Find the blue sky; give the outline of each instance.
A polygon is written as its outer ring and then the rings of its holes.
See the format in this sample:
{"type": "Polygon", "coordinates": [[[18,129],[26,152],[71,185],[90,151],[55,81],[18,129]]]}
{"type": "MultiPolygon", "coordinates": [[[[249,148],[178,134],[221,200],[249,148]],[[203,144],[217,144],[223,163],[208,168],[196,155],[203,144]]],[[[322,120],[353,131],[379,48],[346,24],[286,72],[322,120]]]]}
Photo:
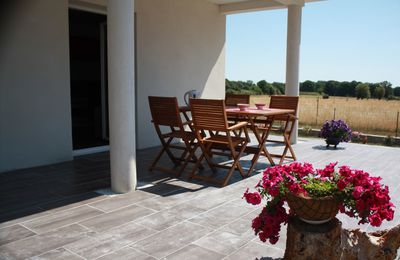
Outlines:
{"type": "MultiPolygon", "coordinates": [[[[380,82],[386,80],[390,82],[395,86],[400,86],[400,0],[328,0],[328,1],[309,3],[303,8],[302,19],[302,27],[300,77],[300,81],[308,80],[332,80],[347,81],[356,80],[366,82],[380,82]]],[[[231,15],[227,16],[227,26],[226,77],[231,80],[252,80],[256,82],[262,79],[281,82],[285,81],[286,54],[287,10],[273,10],[231,15]]]]}

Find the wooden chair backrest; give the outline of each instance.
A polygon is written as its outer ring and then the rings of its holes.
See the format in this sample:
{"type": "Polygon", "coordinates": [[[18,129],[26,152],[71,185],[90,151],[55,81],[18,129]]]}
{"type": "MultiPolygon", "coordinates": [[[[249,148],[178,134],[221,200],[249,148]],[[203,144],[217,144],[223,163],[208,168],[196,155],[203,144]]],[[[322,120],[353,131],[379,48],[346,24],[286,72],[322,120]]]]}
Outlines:
{"type": "Polygon", "coordinates": [[[200,99],[190,99],[190,104],[192,116],[194,127],[197,132],[202,130],[209,131],[226,131],[228,127],[226,114],[224,100],[200,99]]]}
{"type": "Polygon", "coordinates": [[[249,104],[250,102],[250,95],[246,94],[236,94],[226,93],[225,98],[225,105],[228,106],[237,106],[237,104],[241,103],[245,104],[249,104]]]}
{"type": "MultiPolygon", "coordinates": [[[[290,96],[272,95],[270,101],[269,108],[284,109],[290,109],[294,110],[293,116],[297,114],[299,98],[298,96],[290,96]]],[[[285,115],[281,115],[283,116],[276,116],[275,115],[274,120],[286,121],[287,120],[287,116],[285,115]]]]}
{"type": "Polygon", "coordinates": [[[178,103],[176,97],[166,97],[148,96],[153,123],[156,125],[176,127],[182,127],[182,121],[180,115],[178,103]]]}

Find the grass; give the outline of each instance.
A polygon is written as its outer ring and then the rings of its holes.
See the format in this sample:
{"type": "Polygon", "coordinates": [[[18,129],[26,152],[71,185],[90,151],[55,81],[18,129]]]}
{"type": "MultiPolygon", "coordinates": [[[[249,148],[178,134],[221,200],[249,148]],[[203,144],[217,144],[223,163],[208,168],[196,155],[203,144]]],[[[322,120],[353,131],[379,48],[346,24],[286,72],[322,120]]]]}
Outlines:
{"type": "MultiPolygon", "coordinates": [[[[389,101],[372,99],[366,100],[357,100],[356,98],[336,97],[331,97],[328,99],[322,99],[322,97],[307,95],[301,95],[299,107],[299,124],[304,126],[306,125],[315,128],[320,128],[326,120],[339,119],[345,120],[349,125],[353,131],[358,131],[366,133],[395,136],[396,130],[397,115],[400,110],[400,101],[396,100],[389,101]]],[[[251,104],[260,103],[269,103],[269,96],[263,95],[258,96],[251,96],[251,104]]],[[[400,128],[398,134],[400,135],[400,128]]]]}

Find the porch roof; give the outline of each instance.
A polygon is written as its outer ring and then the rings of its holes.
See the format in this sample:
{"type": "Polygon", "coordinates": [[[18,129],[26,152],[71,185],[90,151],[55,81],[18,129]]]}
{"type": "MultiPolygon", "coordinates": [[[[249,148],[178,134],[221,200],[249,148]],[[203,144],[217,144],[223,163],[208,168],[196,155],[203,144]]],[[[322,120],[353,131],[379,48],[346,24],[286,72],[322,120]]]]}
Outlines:
{"type": "Polygon", "coordinates": [[[267,10],[282,9],[287,8],[288,5],[303,5],[309,2],[324,1],[322,0],[208,0],[208,1],[219,5],[220,11],[223,14],[230,14],[256,11],[267,10]]]}
{"type": "MultiPolygon", "coordinates": [[[[267,10],[282,9],[286,8],[290,5],[303,5],[310,2],[324,1],[326,0],[205,0],[219,6],[221,14],[230,14],[247,12],[267,10]]],[[[74,7],[96,9],[100,11],[106,12],[107,0],[69,0],[69,6],[74,7]]]]}

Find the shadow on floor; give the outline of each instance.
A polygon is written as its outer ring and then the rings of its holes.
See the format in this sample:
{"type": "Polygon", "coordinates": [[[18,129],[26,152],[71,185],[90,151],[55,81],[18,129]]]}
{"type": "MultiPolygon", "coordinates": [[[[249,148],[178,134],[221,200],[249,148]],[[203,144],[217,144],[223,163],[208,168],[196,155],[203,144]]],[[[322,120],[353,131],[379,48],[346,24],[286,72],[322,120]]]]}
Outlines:
{"type": "MultiPolygon", "coordinates": [[[[111,182],[110,177],[110,161],[108,152],[100,153],[76,157],[73,161],[15,171],[0,173],[0,223],[20,218],[72,204],[78,206],[85,201],[100,199],[104,194],[95,191],[104,190],[110,191],[111,182]]],[[[192,193],[211,186],[220,187],[201,181],[188,179],[193,165],[189,165],[180,178],[176,178],[168,174],[155,171],[150,173],[147,168],[160,147],[138,151],[138,162],[137,169],[138,189],[147,192],[162,196],[170,196],[182,193],[192,193]]],[[[228,185],[242,180],[241,175],[235,170],[228,185]]],[[[207,166],[200,174],[213,174],[207,166]]],[[[224,176],[225,170],[218,169],[217,175],[224,176]]],[[[242,164],[247,167],[251,160],[243,160],[242,164]]],[[[257,167],[267,168],[266,164],[261,164],[257,167]]],[[[168,160],[164,160],[163,164],[169,164],[168,160]]],[[[215,158],[220,161],[224,159],[215,158]]]]}
{"type": "Polygon", "coordinates": [[[312,149],[317,150],[335,151],[336,150],[344,150],[347,148],[343,147],[335,147],[337,148],[331,147],[326,147],[326,145],[316,145],[318,146],[313,146],[312,149]]]}

